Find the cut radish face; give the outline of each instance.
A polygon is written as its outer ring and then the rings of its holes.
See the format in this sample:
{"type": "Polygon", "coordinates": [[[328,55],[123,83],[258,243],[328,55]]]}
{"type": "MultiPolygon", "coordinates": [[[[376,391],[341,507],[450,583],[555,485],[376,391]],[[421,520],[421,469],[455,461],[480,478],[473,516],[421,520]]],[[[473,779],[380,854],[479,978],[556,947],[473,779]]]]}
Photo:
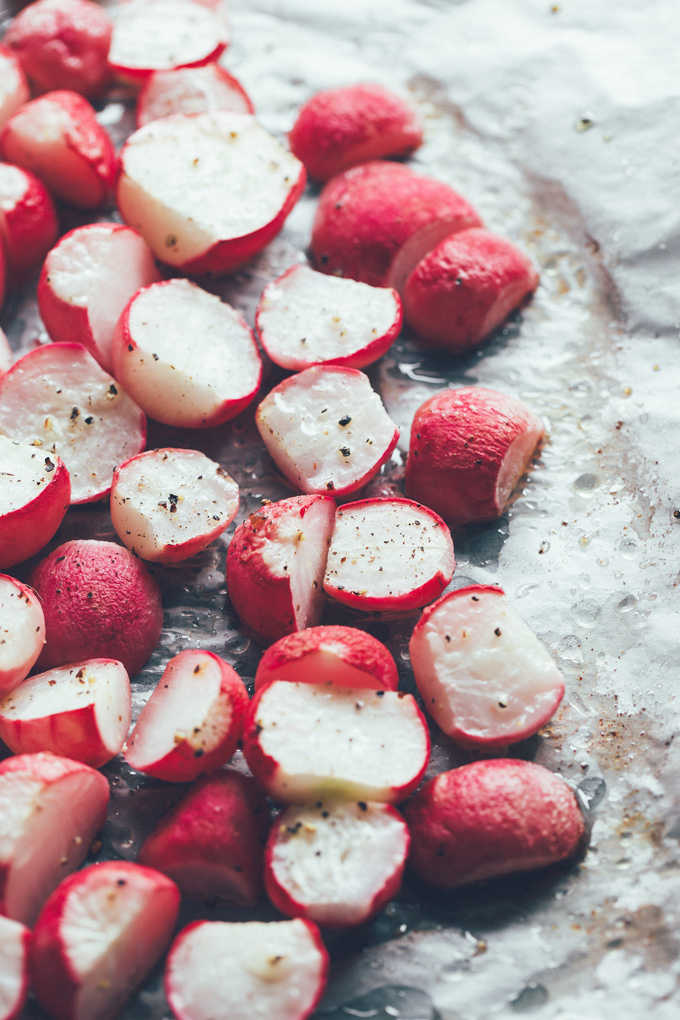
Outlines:
{"type": "Polygon", "coordinates": [[[47,751],[72,758],[97,768],[111,760],[121,749],[129,729],[131,716],[131,693],[128,675],[121,663],[107,659],[95,659],[55,669],[27,679],[0,701],[0,737],[15,754],[47,751]]]}
{"type": "Polygon", "coordinates": [[[103,371],[91,355],[80,344],[61,343],[47,345],[24,355],[0,381],[0,434],[38,448],[40,452],[62,456],[70,474],[72,503],[86,503],[108,494],[115,466],[143,449],[146,438],[146,420],[143,413],[112,377],[103,371]]]}
{"type": "Polygon", "coordinates": [[[32,936],[30,930],[21,923],[0,915],[0,1020],[18,1020],[26,1002],[29,984],[29,954],[32,936]]]}
{"type": "Polygon", "coordinates": [[[253,334],[241,315],[229,305],[187,280],[173,279],[146,288],[133,297],[121,317],[114,334],[112,353],[115,374],[127,391],[151,417],[166,424],[191,428],[208,427],[220,424],[236,416],[252,401],[259,387],[262,370],[261,360],[253,334]]]}
{"type": "Polygon", "coordinates": [[[395,290],[376,287],[315,272],[306,266],[300,265],[292,268],[265,288],[257,310],[256,325],[262,344],[272,361],[284,368],[297,371],[319,364],[331,364],[361,369],[385,354],[399,333],[402,321],[401,302],[395,290]]]}
{"type": "Polygon", "coordinates": [[[342,927],[363,923],[376,914],[399,891],[410,840],[407,826],[399,813],[388,804],[360,802],[323,802],[312,807],[290,807],[277,817],[271,832],[266,851],[265,884],[267,893],[276,907],[288,916],[309,918],[320,925],[342,927]]]}
{"type": "Polygon", "coordinates": [[[0,45],[0,130],[13,114],[30,99],[30,92],[25,75],[15,54],[4,45],[0,45]]]}
{"type": "Polygon", "coordinates": [[[33,932],[32,972],[35,990],[40,1003],[55,1020],[113,1020],[131,994],[146,976],[168,945],[177,919],[180,897],[176,885],[160,872],[126,861],[106,861],[87,868],[64,881],[46,903],[33,932]]]}
{"type": "Polygon", "coordinates": [[[337,510],[323,584],[327,593],[344,604],[371,611],[405,611],[415,609],[438,597],[452,578],[455,567],[454,551],[449,529],[439,516],[425,507],[406,499],[374,498],[345,505],[337,510]]]}
{"type": "Polygon", "coordinates": [[[91,842],[104,823],[109,799],[109,786],[105,776],[84,764],[49,754],[27,754],[8,758],[0,763],[0,913],[32,926],[45,900],[62,879],[79,867],[88,852],[91,842]]]}
{"type": "Polygon", "coordinates": [[[130,136],[120,155],[121,170],[117,187],[118,206],[124,220],[140,231],[159,259],[188,274],[229,273],[255,256],[277,234],[304,189],[306,176],[303,165],[249,115],[217,110],[192,116],[178,115],[150,123],[130,136]]]}
{"type": "Polygon", "coordinates": [[[248,704],[248,696],[242,680],[229,665],[213,653],[195,650],[182,652],[169,662],[162,677],[138,719],[124,753],[127,761],[132,767],[149,775],[171,782],[189,782],[224,765],[233,755],[241,735],[243,720],[248,704]]]}
{"type": "Polygon", "coordinates": [[[40,600],[32,589],[15,579],[0,573],[0,696],[11,691],[27,676],[42,650],[45,639],[45,620],[40,600]]]}
{"type": "Polygon", "coordinates": [[[58,342],[77,342],[83,344],[107,373],[112,371],[111,342],[115,325],[129,300],[139,289],[161,279],[151,251],[141,236],[130,228],[114,223],[97,223],[78,228],[65,235],[47,256],[40,278],[37,293],[39,311],[51,339],[58,342]]]}
{"type": "Polygon", "coordinates": [[[244,752],[253,773],[268,794],[285,803],[301,803],[325,796],[396,803],[409,795],[416,787],[426,767],[430,748],[427,726],[412,696],[399,692],[346,688],[337,686],[274,681],[259,692],[251,704],[244,730],[244,752]]]}
{"type": "Polygon", "coordinates": [[[267,504],[249,516],[236,530],[229,547],[226,566],[228,595],[243,625],[258,637],[268,643],[290,633],[314,626],[320,622],[325,598],[322,585],[323,575],[335,511],[335,502],[328,496],[302,496],[267,504]]]}
{"type": "Polygon", "coordinates": [[[368,482],[388,459],[398,440],[399,430],[387,414],[378,394],[372,390],[368,377],[355,369],[328,366],[311,368],[286,379],[272,390],[257,407],[256,424],[270,455],[284,475],[297,487],[307,493],[331,493],[341,496],[354,492],[368,482]]]}
{"type": "Polygon", "coordinates": [[[177,1020],[306,1020],[314,1010],[325,990],[328,966],[328,957],[316,925],[308,921],[290,921],[263,923],[196,922],[183,930],[172,945],[166,968],[165,989],[168,1002],[177,1020]]]}
{"type": "Polygon", "coordinates": [[[218,63],[210,63],[205,66],[154,72],[146,81],[138,97],[136,112],[137,127],[141,127],[152,121],[177,113],[192,114],[215,110],[226,110],[251,114],[255,112],[251,101],[240,82],[218,63]]]}
{"type": "Polygon", "coordinates": [[[6,252],[8,276],[15,285],[20,283],[41,264],[57,237],[58,225],[54,203],[44,184],[35,175],[24,169],[8,164],[0,164],[0,231],[6,252]]]}
{"type": "MultiPolygon", "coordinates": [[[[36,553],[53,537],[66,513],[71,499],[71,486],[69,474],[62,461],[53,454],[49,454],[34,445],[29,446],[0,434],[0,568],[6,568],[22,561],[36,553]]],[[[2,416],[2,400],[0,396],[0,419],[2,416]]]]}

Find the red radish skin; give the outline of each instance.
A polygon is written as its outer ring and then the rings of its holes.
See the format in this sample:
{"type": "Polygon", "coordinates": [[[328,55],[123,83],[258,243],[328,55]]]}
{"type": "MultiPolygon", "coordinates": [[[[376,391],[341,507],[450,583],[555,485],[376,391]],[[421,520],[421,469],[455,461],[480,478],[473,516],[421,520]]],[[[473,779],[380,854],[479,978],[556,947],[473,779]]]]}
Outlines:
{"type": "Polygon", "coordinates": [[[139,129],[154,120],[177,113],[190,114],[219,109],[255,114],[253,104],[240,82],[218,63],[212,63],[196,68],[185,68],[155,72],[148,77],[139,94],[136,109],[136,124],[139,129]]]}
{"type": "Polygon", "coordinates": [[[53,454],[47,454],[36,447],[13,441],[0,434],[0,458],[4,470],[0,477],[0,569],[6,569],[29,558],[45,546],[57,531],[69,507],[71,496],[70,476],[63,462],[53,454]]]}
{"type": "Polygon", "coordinates": [[[16,921],[0,916],[0,1020],[18,1020],[26,1003],[29,987],[29,958],[32,941],[32,933],[28,928],[16,921]]]}
{"type": "Polygon", "coordinates": [[[413,422],[405,478],[406,494],[433,509],[453,528],[497,519],[502,513],[544,433],[543,426],[537,416],[516,398],[481,387],[442,390],[425,402],[417,411],[413,422]]]}
{"type": "Polygon", "coordinates": [[[21,285],[41,264],[57,237],[58,225],[54,202],[42,181],[27,170],[7,164],[0,164],[0,232],[6,253],[8,278],[13,286],[21,285]]]}
{"type": "Polygon", "coordinates": [[[7,575],[0,574],[0,697],[11,691],[27,676],[41,652],[45,638],[45,620],[40,600],[32,589],[18,580],[7,575]]]}
{"type": "Polygon", "coordinates": [[[406,816],[412,836],[410,863],[416,874],[426,882],[438,888],[447,889],[517,872],[533,870],[563,861],[575,855],[584,842],[585,824],[574,793],[562,779],[540,765],[515,759],[495,759],[476,762],[438,775],[424,786],[406,807],[406,816]]]}
{"type": "Polygon", "coordinates": [[[30,90],[24,73],[17,57],[6,45],[0,44],[0,130],[13,114],[30,99],[30,90]]]}

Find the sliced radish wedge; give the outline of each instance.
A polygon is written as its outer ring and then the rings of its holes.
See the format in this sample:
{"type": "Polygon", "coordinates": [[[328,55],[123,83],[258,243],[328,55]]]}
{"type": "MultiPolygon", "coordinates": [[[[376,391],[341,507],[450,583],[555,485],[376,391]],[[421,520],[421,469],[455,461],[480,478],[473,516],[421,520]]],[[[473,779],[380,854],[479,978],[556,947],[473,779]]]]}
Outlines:
{"type": "Polygon", "coordinates": [[[25,75],[15,54],[4,45],[0,45],[0,130],[19,107],[30,101],[29,87],[25,75]]]}
{"type": "Polygon", "coordinates": [[[56,240],[58,229],[57,217],[53,201],[43,182],[27,170],[8,164],[0,164],[0,231],[6,252],[8,276],[15,285],[23,283],[28,275],[38,268],[56,240]]]}
{"type": "Polygon", "coordinates": [[[146,81],[138,96],[136,111],[137,127],[141,127],[152,121],[177,113],[192,114],[220,109],[251,114],[255,112],[251,101],[240,82],[218,63],[210,63],[203,66],[154,72],[146,81]]]}
{"type": "Polygon", "coordinates": [[[0,696],[11,691],[27,676],[42,650],[45,639],[45,619],[40,601],[34,590],[12,577],[0,573],[0,696]]]}
{"type": "Polygon", "coordinates": [[[29,955],[32,937],[29,929],[19,922],[0,915],[0,1020],[18,1020],[26,1002],[29,984],[29,955]]]}
{"type": "MultiPolygon", "coordinates": [[[[0,434],[0,568],[6,568],[27,559],[46,545],[56,532],[68,509],[71,498],[71,486],[69,473],[60,458],[33,445],[27,445],[0,434]]],[[[0,419],[2,414],[0,396],[0,419]]]]}

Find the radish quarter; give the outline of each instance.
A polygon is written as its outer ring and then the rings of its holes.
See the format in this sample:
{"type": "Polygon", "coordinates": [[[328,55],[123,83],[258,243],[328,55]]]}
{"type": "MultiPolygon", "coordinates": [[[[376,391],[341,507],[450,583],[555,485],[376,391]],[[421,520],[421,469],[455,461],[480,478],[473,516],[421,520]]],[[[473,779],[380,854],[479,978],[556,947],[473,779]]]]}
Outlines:
{"type": "Polygon", "coordinates": [[[40,266],[56,239],[58,231],[57,215],[53,201],[47,189],[41,180],[27,170],[8,164],[0,164],[0,231],[6,252],[8,279],[14,285],[22,284],[30,274],[40,266]]]}
{"type": "Polygon", "coordinates": [[[0,434],[0,569],[5,569],[30,557],[46,545],[56,532],[68,509],[71,499],[71,486],[69,473],[60,458],[33,445],[28,445],[0,434]]]}
{"type": "Polygon", "coordinates": [[[41,604],[37,595],[31,588],[14,578],[0,573],[0,696],[14,689],[27,676],[42,650],[45,639],[45,620],[41,604]]]}

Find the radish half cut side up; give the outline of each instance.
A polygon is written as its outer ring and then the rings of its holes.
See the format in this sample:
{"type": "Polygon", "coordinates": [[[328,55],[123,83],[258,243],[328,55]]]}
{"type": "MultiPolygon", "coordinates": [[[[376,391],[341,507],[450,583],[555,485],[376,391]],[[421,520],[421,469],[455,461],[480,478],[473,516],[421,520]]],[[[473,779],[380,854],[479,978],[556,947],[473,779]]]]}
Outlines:
{"type": "Polygon", "coordinates": [[[41,604],[37,595],[31,588],[14,578],[0,573],[0,696],[14,689],[27,676],[42,650],[45,638],[45,620],[41,604]]]}
{"type": "Polygon", "coordinates": [[[142,127],[153,121],[176,113],[192,114],[220,109],[251,114],[255,112],[251,101],[240,82],[218,63],[211,63],[201,67],[185,68],[155,72],[147,79],[138,96],[136,114],[137,127],[142,127]]]}
{"type": "Polygon", "coordinates": [[[61,456],[69,472],[71,484],[71,503],[88,503],[109,493],[114,467],[143,449],[146,441],[146,419],[144,414],[111,376],[104,372],[85,348],[78,344],[60,343],[47,345],[24,355],[0,381],[0,432],[11,438],[36,447],[43,453],[61,456]]]}
{"type": "Polygon", "coordinates": [[[68,471],[60,459],[37,446],[24,444],[0,434],[0,567],[5,569],[28,558],[40,550],[54,535],[66,514],[71,498],[71,485],[68,471]]]}
{"type": "Polygon", "coordinates": [[[22,924],[0,915],[0,1020],[18,1020],[26,1002],[29,985],[29,958],[32,936],[31,931],[22,924]]]}
{"type": "Polygon", "coordinates": [[[28,276],[40,266],[56,239],[58,231],[58,223],[54,203],[47,189],[41,180],[27,170],[8,164],[0,164],[0,233],[6,252],[8,280],[15,285],[23,284],[28,276]]]}

